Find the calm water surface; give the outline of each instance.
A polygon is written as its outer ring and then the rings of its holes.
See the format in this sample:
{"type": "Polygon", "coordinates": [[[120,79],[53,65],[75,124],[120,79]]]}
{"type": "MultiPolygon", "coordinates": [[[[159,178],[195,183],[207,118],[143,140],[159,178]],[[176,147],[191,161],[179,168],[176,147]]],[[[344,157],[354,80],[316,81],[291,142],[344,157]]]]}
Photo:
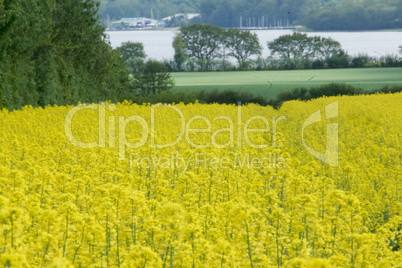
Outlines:
{"type": "MultiPolygon", "coordinates": [[[[362,53],[372,56],[380,56],[390,54],[397,54],[399,49],[399,45],[402,45],[402,32],[311,32],[313,33],[306,33],[310,36],[319,35],[325,37],[330,37],[340,42],[343,48],[351,55],[355,55],[362,53]]],[[[174,52],[172,45],[173,39],[177,32],[173,31],[110,31],[106,33],[110,36],[110,41],[113,47],[118,47],[122,43],[127,41],[142,42],[146,53],[149,58],[160,60],[173,58],[174,52]]],[[[272,41],[282,35],[293,33],[289,30],[261,30],[256,32],[263,49],[263,56],[267,57],[270,53],[267,47],[267,42],[272,41]]]]}

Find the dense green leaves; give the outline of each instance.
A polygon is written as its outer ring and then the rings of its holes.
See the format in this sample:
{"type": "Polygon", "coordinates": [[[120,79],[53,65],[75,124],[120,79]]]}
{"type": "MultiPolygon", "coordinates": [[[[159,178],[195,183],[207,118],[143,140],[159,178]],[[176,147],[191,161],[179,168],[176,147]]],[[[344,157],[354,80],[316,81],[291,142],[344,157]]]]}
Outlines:
{"type": "Polygon", "coordinates": [[[0,30],[1,34],[0,51],[0,107],[6,107],[10,109],[17,109],[25,105],[41,106],[52,105],[74,104],[80,102],[95,102],[103,100],[116,100],[116,94],[121,90],[125,79],[124,68],[117,52],[112,49],[105,39],[103,27],[99,25],[97,15],[99,3],[93,0],[44,0],[40,1],[20,0],[2,0],[0,4],[0,30]]]}
{"type": "Polygon", "coordinates": [[[136,58],[145,59],[146,55],[145,53],[143,44],[138,42],[132,42],[128,41],[123,43],[122,44],[118,49],[122,55],[121,56],[124,61],[126,61],[132,58],[136,58]]]}
{"type": "Polygon", "coordinates": [[[183,66],[185,62],[187,59],[187,57],[185,49],[185,44],[183,41],[182,35],[180,33],[174,37],[173,44],[172,43],[175,52],[174,57],[174,61],[177,67],[178,72],[183,70],[183,66]]]}
{"type": "Polygon", "coordinates": [[[311,43],[312,40],[305,34],[294,32],[293,34],[285,35],[281,36],[273,41],[268,43],[268,47],[271,51],[272,54],[277,54],[282,57],[292,58],[301,57],[312,57],[314,52],[311,43]]]}
{"type": "Polygon", "coordinates": [[[7,33],[16,19],[17,13],[18,12],[16,9],[15,4],[15,0],[0,0],[0,45],[6,41],[8,41],[4,38],[7,33]]]}
{"type": "Polygon", "coordinates": [[[402,28],[402,9],[398,8],[396,2],[400,1],[399,5],[402,5],[402,1],[398,0],[398,1],[387,1],[383,2],[377,1],[364,1],[369,3],[363,3],[359,2],[355,3],[349,3],[346,5],[338,5],[330,7],[321,8],[310,13],[306,20],[306,27],[319,31],[334,30],[372,30],[383,29],[402,28]]]}
{"type": "Polygon", "coordinates": [[[121,46],[116,49],[121,55],[121,59],[127,67],[127,71],[130,73],[137,72],[141,69],[144,64],[144,61],[146,57],[143,44],[139,42],[133,42],[127,41],[129,42],[124,42],[121,46]]]}
{"type": "Polygon", "coordinates": [[[252,33],[249,31],[243,31],[235,28],[231,28],[226,31],[224,40],[225,48],[229,51],[228,55],[234,57],[238,61],[239,67],[243,67],[246,65],[246,61],[250,56],[255,55],[260,55],[262,50],[256,33],[252,33]]]}
{"type": "MultiPolygon", "coordinates": [[[[283,60],[287,61],[291,65],[295,66],[298,65],[310,65],[313,60],[315,63],[315,67],[319,65],[319,61],[328,61],[335,58],[337,59],[345,54],[341,48],[340,43],[330,38],[326,38],[318,36],[309,37],[305,34],[295,32],[292,34],[281,36],[273,41],[267,43],[268,47],[273,55],[279,55],[283,60]]],[[[345,66],[338,66],[341,67],[347,67],[348,61],[347,61],[345,66]]]]}
{"type": "Polygon", "coordinates": [[[210,66],[210,61],[217,57],[221,51],[220,50],[223,40],[223,29],[217,26],[206,24],[192,24],[192,25],[181,27],[180,31],[182,40],[185,45],[185,49],[189,58],[196,60],[202,70],[208,70],[210,66]]]}
{"type": "Polygon", "coordinates": [[[213,25],[205,24],[194,24],[180,28],[180,33],[175,38],[173,42],[173,46],[175,49],[175,61],[178,65],[182,66],[186,58],[195,61],[200,69],[201,70],[210,70],[213,65],[217,65],[213,61],[223,58],[221,65],[228,64],[223,56],[227,56],[235,58],[238,62],[240,68],[246,67],[247,60],[250,56],[261,54],[261,47],[257,35],[251,32],[233,28],[225,29],[213,25]]]}
{"type": "Polygon", "coordinates": [[[138,90],[141,95],[154,95],[163,91],[167,91],[174,86],[174,82],[172,78],[166,67],[161,63],[155,60],[149,60],[140,68],[141,69],[133,74],[134,81],[133,82],[133,89],[138,90]]]}

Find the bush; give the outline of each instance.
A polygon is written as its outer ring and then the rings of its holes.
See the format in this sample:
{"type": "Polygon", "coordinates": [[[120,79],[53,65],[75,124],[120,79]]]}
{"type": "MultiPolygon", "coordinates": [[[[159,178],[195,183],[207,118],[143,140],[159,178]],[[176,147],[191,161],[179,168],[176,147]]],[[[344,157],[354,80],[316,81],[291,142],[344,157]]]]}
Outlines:
{"type": "Polygon", "coordinates": [[[281,106],[283,102],[293,100],[300,100],[305,101],[326,96],[352,95],[383,93],[395,93],[402,92],[402,85],[385,86],[380,89],[369,92],[364,92],[364,90],[360,88],[356,88],[352,86],[341,83],[329,83],[331,84],[322,85],[317,87],[313,87],[309,89],[303,87],[295,88],[289,91],[285,91],[278,94],[276,98],[268,101],[263,96],[255,96],[249,92],[240,92],[229,89],[222,91],[215,89],[211,91],[202,90],[198,91],[168,91],[160,92],[154,95],[145,96],[136,94],[134,91],[125,91],[121,96],[119,101],[129,100],[138,104],[149,103],[153,104],[158,103],[182,103],[187,104],[197,102],[207,104],[211,104],[215,103],[222,104],[238,104],[239,102],[243,105],[251,103],[258,104],[262,106],[270,105],[277,109],[281,106]]]}
{"type": "Polygon", "coordinates": [[[256,70],[261,70],[269,66],[269,62],[268,58],[267,60],[260,56],[258,56],[254,64],[256,68],[256,70]]]}
{"type": "Polygon", "coordinates": [[[229,90],[219,91],[217,89],[207,92],[201,91],[199,95],[200,99],[198,101],[209,104],[215,103],[222,104],[236,104],[240,102],[242,104],[254,103],[259,104],[264,106],[268,103],[266,99],[261,96],[255,96],[249,92],[240,92],[228,89],[229,90]]]}
{"type": "Polygon", "coordinates": [[[399,86],[395,85],[390,87],[389,85],[386,85],[381,88],[377,90],[372,91],[371,94],[380,93],[392,93],[390,94],[402,92],[402,87],[400,84],[399,86]]]}
{"type": "Polygon", "coordinates": [[[154,95],[145,95],[147,96],[136,94],[132,91],[127,91],[124,93],[119,101],[121,102],[125,100],[129,100],[135,103],[140,105],[144,103],[149,103],[153,104],[160,103],[179,103],[181,102],[185,104],[194,103],[198,100],[198,96],[197,92],[183,91],[177,91],[171,90],[173,91],[163,91],[158,93],[154,95]]]}
{"type": "Polygon", "coordinates": [[[398,67],[402,66],[402,60],[399,59],[397,55],[388,55],[384,57],[381,57],[380,62],[381,60],[381,66],[386,67],[398,67]]]}
{"type": "Polygon", "coordinates": [[[279,63],[279,66],[282,66],[284,70],[295,70],[297,66],[296,65],[293,59],[288,58],[284,58],[280,60],[283,61],[279,63]]]}
{"type": "Polygon", "coordinates": [[[370,57],[366,54],[358,54],[358,55],[352,58],[351,62],[353,67],[357,68],[366,67],[368,63],[372,61],[372,58],[370,57]]]}
{"type": "Polygon", "coordinates": [[[275,108],[279,108],[283,102],[293,100],[307,100],[308,98],[308,89],[303,87],[299,87],[301,88],[295,88],[290,91],[285,91],[278,94],[275,100],[271,100],[267,103],[275,108]]]}
{"type": "Polygon", "coordinates": [[[228,89],[229,90],[220,91],[216,89],[211,91],[206,92],[205,90],[197,91],[163,91],[158,93],[154,95],[143,95],[137,94],[133,91],[125,91],[121,96],[119,100],[121,102],[125,100],[129,100],[134,103],[140,104],[147,103],[155,104],[156,103],[182,103],[186,104],[198,102],[208,104],[218,103],[219,104],[239,104],[237,103],[246,104],[252,103],[259,104],[265,107],[268,103],[267,100],[261,96],[255,96],[249,92],[240,92],[228,89]]]}
{"type": "Polygon", "coordinates": [[[326,63],[322,60],[318,59],[314,61],[313,60],[312,67],[314,69],[323,69],[325,64],[326,63]]]}
{"type": "Polygon", "coordinates": [[[363,89],[353,87],[353,86],[340,83],[331,83],[308,89],[303,87],[297,88],[292,89],[291,91],[287,91],[279,93],[275,99],[272,99],[267,103],[277,109],[281,106],[283,102],[293,100],[304,100],[304,101],[312,99],[319,98],[325,96],[352,95],[356,95],[364,93],[363,89]]]}
{"type": "Polygon", "coordinates": [[[338,55],[330,57],[327,61],[329,69],[330,68],[345,68],[349,67],[349,56],[346,54],[341,53],[338,55]]]}
{"type": "Polygon", "coordinates": [[[133,90],[136,90],[143,95],[149,95],[159,93],[163,91],[167,91],[174,86],[174,81],[171,77],[171,75],[168,70],[164,64],[156,60],[148,60],[137,72],[132,73],[133,79],[132,86],[133,90]]]}
{"type": "Polygon", "coordinates": [[[309,99],[313,99],[318,98],[325,96],[331,96],[354,95],[363,94],[364,90],[360,88],[356,88],[350,85],[348,85],[341,83],[332,83],[328,84],[322,85],[318,87],[314,87],[310,88],[309,92],[309,99]]]}

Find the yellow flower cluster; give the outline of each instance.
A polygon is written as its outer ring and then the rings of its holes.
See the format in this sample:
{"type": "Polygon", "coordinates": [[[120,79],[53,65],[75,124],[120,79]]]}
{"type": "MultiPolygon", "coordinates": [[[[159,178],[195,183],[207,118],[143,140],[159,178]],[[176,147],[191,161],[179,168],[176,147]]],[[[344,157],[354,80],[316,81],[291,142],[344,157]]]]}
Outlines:
{"type": "Polygon", "coordinates": [[[284,103],[280,110],[254,105],[241,106],[227,105],[178,104],[174,105],[137,105],[126,102],[115,105],[108,103],[64,107],[24,108],[20,111],[1,110],[0,116],[0,266],[9,267],[280,267],[396,267],[402,263],[402,94],[323,98],[307,102],[292,101],[284,103]],[[326,107],[335,103],[337,110],[335,116],[328,116],[326,107]],[[336,164],[327,162],[326,150],[336,157],[336,164]],[[315,114],[316,118],[307,124],[308,118],[315,114]]]}

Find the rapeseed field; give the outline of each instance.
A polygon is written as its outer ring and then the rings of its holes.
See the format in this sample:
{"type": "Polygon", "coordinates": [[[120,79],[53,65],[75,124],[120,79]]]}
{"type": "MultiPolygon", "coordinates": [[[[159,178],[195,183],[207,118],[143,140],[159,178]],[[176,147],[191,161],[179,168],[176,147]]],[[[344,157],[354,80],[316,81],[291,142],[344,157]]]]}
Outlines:
{"type": "Polygon", "coordinates": [[[136,105],[129,102],[114,104],[108,103],[39,108],[25,107],[19,111],[1,110],[0,116],[0,266],[8,267],[400,267],[402,260],[402,94],[323,98],[307,102],[293,101],[284,103],[279,110],[268,107],[212,104],[136,105]]]}

